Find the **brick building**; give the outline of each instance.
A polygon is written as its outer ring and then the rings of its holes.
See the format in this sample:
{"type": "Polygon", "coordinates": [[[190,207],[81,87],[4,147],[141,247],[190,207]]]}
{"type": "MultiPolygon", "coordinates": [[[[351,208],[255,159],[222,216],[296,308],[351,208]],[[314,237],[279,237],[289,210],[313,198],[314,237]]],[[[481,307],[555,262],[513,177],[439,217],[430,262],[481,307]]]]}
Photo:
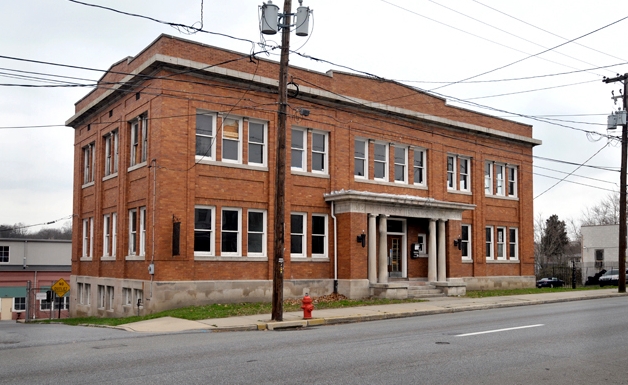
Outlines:
{"type": "MultiPolygon", "coordinates": [[[[217,302],[270,300],[272,290],[278,64],[274,62],[165,35],[161,36],[136,56],[117,61],[99,81],[99,87],[80,100],[67,124],[75,129],[74,226],[71,285],[74,315],[120,315],[152,312],[177,306],[217,302]]],[[[340,72],[319,73],[291,66],[287,150],[284,297],[332,293],[335,283],[339,292],[353,298],[371,296],[405,297],[415,291],[417,286],[436,287],[449,295],[463,293],[465,288],[530,287],[534,285],[532,186],[532,148],[541,142],[532,138],[533,127],[447,105],[447,101],[392,82],[340,72]]]]}

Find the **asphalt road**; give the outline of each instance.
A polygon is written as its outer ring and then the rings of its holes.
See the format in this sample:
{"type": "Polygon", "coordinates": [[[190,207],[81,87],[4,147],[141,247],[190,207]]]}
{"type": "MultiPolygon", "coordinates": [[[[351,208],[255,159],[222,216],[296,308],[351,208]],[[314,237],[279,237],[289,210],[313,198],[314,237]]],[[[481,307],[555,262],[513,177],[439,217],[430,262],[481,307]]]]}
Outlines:
{"type": "Polygon", "coordinates": [[[628,297],[614,298],[468,312],[292,330],[256,332],[200,332],[158,335],[147,335],[110,329],[6,323],[0,323],[0,384],[198,384],[526,384],[628,384],[628,297]]]}

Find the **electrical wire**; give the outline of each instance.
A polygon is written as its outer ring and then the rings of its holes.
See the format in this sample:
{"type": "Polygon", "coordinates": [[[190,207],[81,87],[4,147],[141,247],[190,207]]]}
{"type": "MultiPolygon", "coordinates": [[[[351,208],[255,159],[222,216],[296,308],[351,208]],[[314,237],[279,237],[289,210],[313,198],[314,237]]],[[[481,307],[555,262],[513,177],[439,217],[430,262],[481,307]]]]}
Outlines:
{"type": "Polygon", "coordinates": [[[0,227],[0,232],[5,232],[23,229],[37,226],[48,225],[53,224],[60,221],[65,220],[71,219],[74,215],[70,215],[52,221],[44,222],[36,224],[26,225],[21,225],[16,227],[4,228],[0,227]]]}

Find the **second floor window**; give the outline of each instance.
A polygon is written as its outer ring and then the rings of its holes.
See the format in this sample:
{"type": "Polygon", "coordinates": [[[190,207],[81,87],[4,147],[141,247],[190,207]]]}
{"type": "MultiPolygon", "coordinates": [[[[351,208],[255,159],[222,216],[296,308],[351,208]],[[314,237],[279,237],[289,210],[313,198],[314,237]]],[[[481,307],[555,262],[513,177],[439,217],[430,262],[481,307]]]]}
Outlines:
{"type": "Polygon", "coordinates": [[[376,143],[374,145],[374,178],[377,179],[386,181],[388,174],[388,147],[386,144],[376,143]]]}
{"type": "Polygon", "coordinates": [[[291,169],[305,171],[307,170],[306,163],[305,151],[306,147],[306,131],[298,129],[292,129],[291,134],[292,137],[291,142],[291,169]]]}
{"type": "Polygon", "coordinates": [[[356,139],[354,142],[354,177],[366,178],[367,176],[368,144],[367,140],[356,139]]]}
{"type": "Polygon", "coordinates": [[[407,149],[404,147],[394,147],[394,178],[395,182],[403,182],[403,183],[407,182],[407,149]]]}
{"type": "Polygon", "coordinates": [[[447,188],[450,189],[455,189],[456,182],[455,163],[456,158],[453,156],[447,156],[447,188]]]}
{"type": "Polygon", "coordinates": [[[426,174],[425,170],[426,154],[425,150],[419,149],[414,149],[414,185],[426,185],[426,174]]]}
{"type": "Polygon", "coordinates": [[[222,160],[224,161],[241,163],[241,120],[233,118],[223,118],[222,129],[222,134],[223,138],[222,145],[222,160]]]}
{"type": "Polygon", "coordinates": [[[248,129],[248,163],[250,164],[265,165],[265,125],[262,123],[253,122],[249,122],[248,129]]]}
{"type": "Polygon", "coordinates": [[[327,168],[327,134],[316,132],[312,132],[312,172],[326,172],[327,168]]]}
{"type": "Polygon", "coordinates": [[[214,144],[215,134],[214,130],[215,124],[215,115],[213,114],[197,111],[196,116],[196,143],[195,154],[197,157],[206,158],[212,160],[214,159],[214,144]]]}
{"type": "Polygon", "coordinates": [[[471,161],[469,158],[455,155],[447,155],[447,190],[455,190],[467,192],[471,190],[471,161]]]}

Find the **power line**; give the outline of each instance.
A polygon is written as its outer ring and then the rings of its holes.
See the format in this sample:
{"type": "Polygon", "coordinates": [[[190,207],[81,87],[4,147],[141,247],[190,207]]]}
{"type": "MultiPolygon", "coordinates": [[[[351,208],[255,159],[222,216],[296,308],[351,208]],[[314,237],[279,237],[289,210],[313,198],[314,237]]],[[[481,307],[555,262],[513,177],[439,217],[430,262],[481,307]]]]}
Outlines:
{"type": "Polygon", "coordinates": [[[5,232],[18,230],[33,227],[53,224],[60,221],[65,220],[71,219],[74,215],[71,215],[64,217],[51,221],[28,225],[23,225],[15,227],[7,228],[1,228],[0,226],[0,232],[5,232]]]}

